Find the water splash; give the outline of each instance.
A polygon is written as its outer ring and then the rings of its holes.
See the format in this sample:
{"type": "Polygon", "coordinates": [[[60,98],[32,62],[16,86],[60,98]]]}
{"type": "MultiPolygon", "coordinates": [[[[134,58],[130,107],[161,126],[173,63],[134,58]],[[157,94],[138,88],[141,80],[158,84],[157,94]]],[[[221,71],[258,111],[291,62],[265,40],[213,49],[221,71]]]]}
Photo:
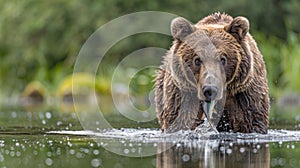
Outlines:
{"type": "Polygon", "coordinates": [[[250,134],[238,133],[232,133],[224,132],[216,133],[208,127],[206,125],[206,130],[201,131],[201,129],[193,131],[180,131],[173,133],[164,133],[157,129],[133,129],[129,128],[117,129],[106,130],[102,132],[88,131],[51,131],[47,133],[50,134],[76,135],[81,136],[90,136],[102,139],[120,139],[124,143],[129,140],[132,142],[152,143],[165,142],[171,142],[175,143],[180,141],[181,142],[193,142],[208,141],[206,142],[224,141],[232,143],[250,143],[255,142],[259,143],[272,142],[279,142],[300,141],[300,131],[288,130],[269,130],[268,134],[248,133],[250,134]]]}

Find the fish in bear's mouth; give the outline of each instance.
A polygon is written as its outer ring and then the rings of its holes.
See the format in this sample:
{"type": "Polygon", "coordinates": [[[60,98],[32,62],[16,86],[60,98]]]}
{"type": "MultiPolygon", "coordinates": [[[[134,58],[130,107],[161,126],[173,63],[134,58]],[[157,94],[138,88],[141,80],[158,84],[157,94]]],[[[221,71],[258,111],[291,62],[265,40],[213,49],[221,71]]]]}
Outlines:
{"type": "Polygon", "coordinates": [[[207,120],[207,121],[212,129],[217,133],[218,133],[218,132],[211,120],[212,118],[212,114],[213,114],[215,109],[214,108],[216,104],[216,100],[212,100],[214,101],[203,101],[202,106],[202,107],[204,111],[205,116],[207,120]]]}

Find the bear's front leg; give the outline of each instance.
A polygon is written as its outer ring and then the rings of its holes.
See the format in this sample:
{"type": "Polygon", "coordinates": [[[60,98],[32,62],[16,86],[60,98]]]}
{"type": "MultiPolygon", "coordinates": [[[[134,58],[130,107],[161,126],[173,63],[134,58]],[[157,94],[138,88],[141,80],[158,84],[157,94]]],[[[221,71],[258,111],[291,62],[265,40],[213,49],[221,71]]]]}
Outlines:
{"type": "Polygon", "coordinates": [[[166,130],[166,132],[175,132],[181,130],[188,130],[195,129],[195,124],[196,126],[198,122],[200,123],[199,119],[197,118],[202,117],[203,113],[200,112],[200,102],[197,96],[197,92],[185,91],[180,91],[177,96],[173,99],[175,101],[167,104],[178,104],[181,106],[176,106],[178,107],[173,109],[176,110],[168,114],[177,114],[177,115],[166,130]]]}
{"type": "Polygon", "coordinates": [[[261,106],[265,103],[264,100],[258,99],[254,99],[256,98],[252,96],[258,93],[248,92],[242,92],[232,96],[227,97],[223,115],[217,127],[218,131],[227,131],[246,133],[263,133],[263,134],[267,133],[267,127],[268,123],[267,112],[268,109],[261,106]]]}

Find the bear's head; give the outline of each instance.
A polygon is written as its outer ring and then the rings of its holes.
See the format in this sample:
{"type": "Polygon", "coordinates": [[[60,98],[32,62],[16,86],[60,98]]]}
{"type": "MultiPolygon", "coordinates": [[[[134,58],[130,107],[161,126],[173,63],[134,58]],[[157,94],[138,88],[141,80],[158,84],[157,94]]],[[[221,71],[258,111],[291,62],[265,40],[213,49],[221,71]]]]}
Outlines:
{"type": "Polygon", "coordinates": [[[172,70],[175,81],[180,87],[183,87],[189,85],[188,87],[193,87],[197,92],[198,98],[203,101],[211,101],[223,99],[226,95],[224,94],[231,94],[239,90],[248,78],[250,71],[250,61],[248,58],[251,54],[249,50],[249,44],[245,42],[246,40],[249,29],[249,23],[247,19],[243,17],[229,18],[227,22],[203,24],[201,23],[194,25],[184,18],[179,17],[174,19],[171,23],[171,33],[174,39],[172,50],[173,63],[172,70]]]}

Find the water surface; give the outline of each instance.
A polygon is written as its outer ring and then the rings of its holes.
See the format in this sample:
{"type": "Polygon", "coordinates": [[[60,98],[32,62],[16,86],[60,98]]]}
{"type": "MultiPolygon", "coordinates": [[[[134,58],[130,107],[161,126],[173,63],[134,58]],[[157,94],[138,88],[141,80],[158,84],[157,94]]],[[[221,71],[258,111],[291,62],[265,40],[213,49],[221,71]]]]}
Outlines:
{"type": "Polygon", "coordinates": [[[41,110],[5,108],[0,112],[0,167],[99,167],[116,168],[139,167],[143,168],[158,167],[300,167],[300,147],[299,143],[300,137],[300,131],[296,130],[276,129],[272,128],[267,135],[257,134],[221,133],[208,132],[183,131],[171,134],[163,134],[157,127],[157,122],[150,123],[132,123],[125,119],[119,118],[115,116],[109,121],[117,128],[113,129],[94,131],[96,130],[83,130],[76,114],[72,112],[63,112],[60,110],[50,108],[41,110]]]}

